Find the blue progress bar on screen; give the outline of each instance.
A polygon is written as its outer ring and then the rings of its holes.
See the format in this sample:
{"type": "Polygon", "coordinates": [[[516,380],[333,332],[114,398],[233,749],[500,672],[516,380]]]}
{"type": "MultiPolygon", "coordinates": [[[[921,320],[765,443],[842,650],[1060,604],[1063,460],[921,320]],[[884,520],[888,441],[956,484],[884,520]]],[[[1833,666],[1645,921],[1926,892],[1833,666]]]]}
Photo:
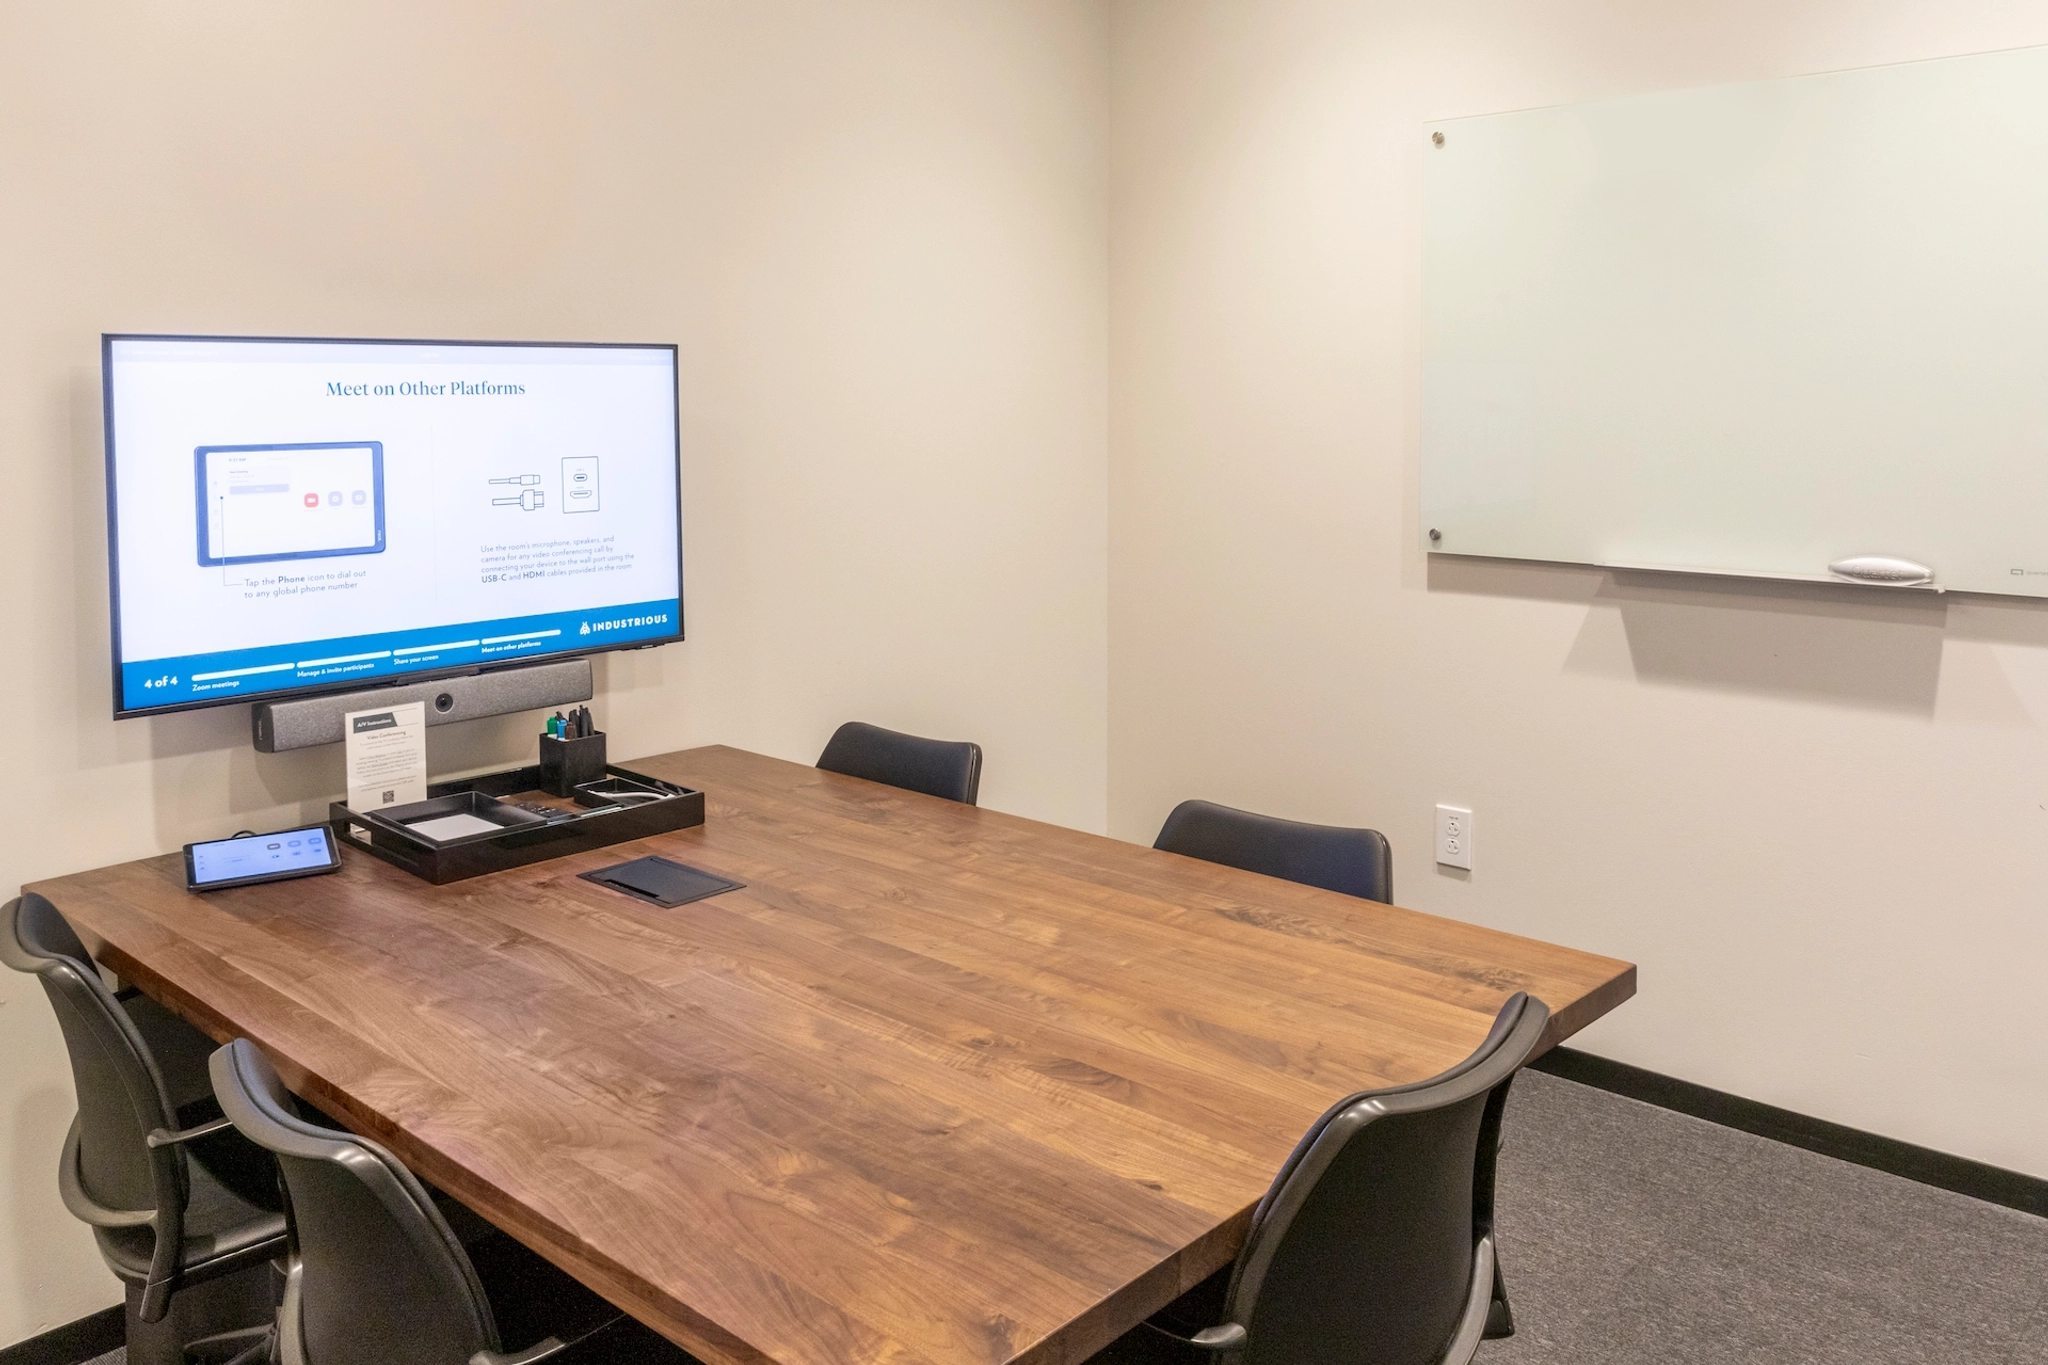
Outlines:
{"type": "Polygon", "coordinates": [[[231,697],[248,696],[356,680],[378,681],[425,669],[500,662],[676,636],[680,617],[679,598],[583,610],[464,623],[420,629],[122,663],[123,710],[130,711],[231,697]]]}

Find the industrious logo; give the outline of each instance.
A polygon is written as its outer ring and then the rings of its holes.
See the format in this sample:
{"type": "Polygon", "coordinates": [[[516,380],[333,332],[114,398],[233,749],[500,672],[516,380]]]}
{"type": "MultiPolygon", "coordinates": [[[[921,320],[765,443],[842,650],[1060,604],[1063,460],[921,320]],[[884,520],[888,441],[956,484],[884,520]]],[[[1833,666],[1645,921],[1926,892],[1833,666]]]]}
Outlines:
{"type": "Polygon", "coordinates": [[[669,624],[670,617],[668,613],[629,616],[603,621],[587,621],[582,624],[579,635],[588,635],[623,629],[669,624]]]}

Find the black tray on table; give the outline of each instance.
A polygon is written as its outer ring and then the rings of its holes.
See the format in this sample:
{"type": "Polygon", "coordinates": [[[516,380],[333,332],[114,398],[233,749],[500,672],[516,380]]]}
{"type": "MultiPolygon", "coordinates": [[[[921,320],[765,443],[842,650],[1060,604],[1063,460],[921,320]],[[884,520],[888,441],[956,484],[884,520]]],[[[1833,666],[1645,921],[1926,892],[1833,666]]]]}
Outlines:
{"type": "Polygon", "coordinates": [[[704,793],[608,764],[603,778],[576,786],[566,801],[545,794],[538,765],[428,787],[428,800],[361,813],[340,802],[330,804],[329,821],[339,843],[368,852],[436,885],[703,824],[705,816],[704,793]]]}

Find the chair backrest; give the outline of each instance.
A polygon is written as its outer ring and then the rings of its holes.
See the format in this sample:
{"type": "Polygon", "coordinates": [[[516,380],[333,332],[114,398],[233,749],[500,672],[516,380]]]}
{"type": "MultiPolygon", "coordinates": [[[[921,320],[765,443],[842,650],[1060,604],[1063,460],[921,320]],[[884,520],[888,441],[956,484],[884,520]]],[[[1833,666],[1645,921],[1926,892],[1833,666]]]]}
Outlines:
{"type": "Polygon", "coordinates": [[[292,1261],[279,1335],[284,1365],[466,1365],[475,1351],[499,1349],[494,1318],[472,1263],[423,1186],[389,1153],[371,1141],[302,1121],[275,1069],[248,1039],[237,1039],[212,1055],[209,1072],[222,1110],[244,1137],[275,1154],[285,1183],[292,1261]]]}
{"type": "Polygon", "coordinates": [[[84,1196],[103,1210],[141,1213],[170,1205],[181,1210],[189,1197],[189,1175],[181,1147],[148,1148],[145,1137],[155,1128],[176,1129],[175,1111],[153,1057],[131,1018],[106,987],[76,933],[51,902],[30,892],[0,907],[0,962],[37,977],[55,1012],[66,1043],[78,1103],[76,1164],[67,1144],[65,1159],[84,1196]]]}
{"type": "Polygon", "coordinates": [[[983,754],[978,743],[935,740],[896,732],[862,722],[847,722],[834,733],[816,764],[818,768],[970,805],[976,804],[983,754]]]}
{"type": "Polygon", "coordinates": [[[1481,1322],[1493,1289],[1493,1184],[1501,1115],[1513,1077],[1539,1044],[1550,1014],[1544,1003],[1519,992],[1503,1006],[1485,1042],[1466,1060],[1438,1076],[1416,1084],[1354,1094],[1333,1106],[1306,1133],[1257,1209],[1227,1292],[1226,1317],[1247,1330],[1241,1365],[1287,1365],[1311,1361],[1339,1365],[1430,1365],[1441,1360],[1479,1299],[1481,1322]]]}
{"type": "Polygon", "coordinates": [[[1322,826],[1261,815],[1198,800],[1183,801],[1168,816],[1153,847],[1378,902],[1391,903],[1391,851],[1385,836],[1372,829],[1322,826]]]}

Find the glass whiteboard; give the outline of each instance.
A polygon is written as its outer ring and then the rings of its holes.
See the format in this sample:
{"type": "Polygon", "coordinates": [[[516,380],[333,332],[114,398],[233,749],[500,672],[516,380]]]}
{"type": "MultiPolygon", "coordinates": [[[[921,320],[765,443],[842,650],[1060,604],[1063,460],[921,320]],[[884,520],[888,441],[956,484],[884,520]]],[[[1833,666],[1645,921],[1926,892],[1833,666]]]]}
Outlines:
{"type": "Polygon", "coordinates": [[[1427,549],[1457,554],[1822,580],[1848,556],[1895,556],[1928,567],[1933,588],[2048,597],[2048,49],[2039,48],[1448,121],[1425,128],[1422,529],[1427,549]]]}

